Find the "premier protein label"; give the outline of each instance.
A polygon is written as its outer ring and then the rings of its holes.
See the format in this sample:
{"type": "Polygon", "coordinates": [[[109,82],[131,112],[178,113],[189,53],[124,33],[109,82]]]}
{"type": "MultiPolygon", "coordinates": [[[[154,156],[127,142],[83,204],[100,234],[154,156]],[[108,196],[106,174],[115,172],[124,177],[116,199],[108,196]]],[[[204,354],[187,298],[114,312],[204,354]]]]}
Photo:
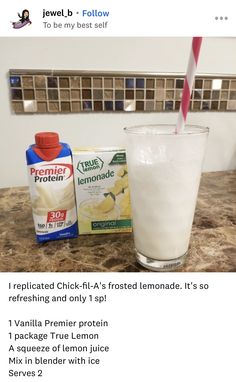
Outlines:
{"type": "Polygon", "coordinates": [[[71,164],[58,163],[57,165],[55,164],[46,164],[42,165],[40,169],[37,169],[33,167],[30,168],[30,176],[34,176],[34,181],[35,183],[39,182],[52,182],[63,181],[71,177],[73,173],[73,168],[71,164]]]}
{"type": "Polygon", "coordinates": [[[28,164],[28,172],[32,205],[35,228],[38,241],[54,240],[60,238],[73,237],[77,236],[77,214],[75,200],[74,189],[73,168],[70,154],[66,156],[57,158],[51,161],[42,161],[35,163],[28,164]]]}

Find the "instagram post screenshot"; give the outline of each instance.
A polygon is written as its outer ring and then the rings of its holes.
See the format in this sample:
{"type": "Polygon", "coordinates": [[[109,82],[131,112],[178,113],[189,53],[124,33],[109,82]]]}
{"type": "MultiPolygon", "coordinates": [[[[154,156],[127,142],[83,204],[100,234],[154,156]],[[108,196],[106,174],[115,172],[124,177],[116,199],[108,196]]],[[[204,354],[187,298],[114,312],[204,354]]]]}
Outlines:
{"type": "Polygon", "coordinates": [[[0,311],[1,357],[0,380],[6,382],[94,382],[146,381],[151,382],[235,382],[234,349],[235,345],[236,241],[236,52],[235,9],[232,1],[190,3],[185,0],[165,2],[150,0],[139,3],[100,0],[21,2],[13,0],[4,5],[4,16],[0,25],[0,84],[1,88],[0,121],[1,138],[0,143],[0,311]]]}

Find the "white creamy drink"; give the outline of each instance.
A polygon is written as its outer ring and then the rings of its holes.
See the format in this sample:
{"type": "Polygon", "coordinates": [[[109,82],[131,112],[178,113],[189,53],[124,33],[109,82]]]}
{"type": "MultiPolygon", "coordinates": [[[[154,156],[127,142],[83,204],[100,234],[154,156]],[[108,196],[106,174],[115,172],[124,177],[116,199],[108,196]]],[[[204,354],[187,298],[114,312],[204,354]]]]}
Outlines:
{"type": "Polygon", "coordinates": [[[138,254],[138,260],[146,266],[152,269],[160,267],[166,269],[181,265],[183,261],[175,260],[184,256],[188,249],[197,196],[200,180],[202,164],[208,129],[187,126],[185,132],[177,135],[173,133],[174,126],[141,126],[126,129],[128,137],[128,149],[127,153],[129,176],[135,247],[138,254]]]}

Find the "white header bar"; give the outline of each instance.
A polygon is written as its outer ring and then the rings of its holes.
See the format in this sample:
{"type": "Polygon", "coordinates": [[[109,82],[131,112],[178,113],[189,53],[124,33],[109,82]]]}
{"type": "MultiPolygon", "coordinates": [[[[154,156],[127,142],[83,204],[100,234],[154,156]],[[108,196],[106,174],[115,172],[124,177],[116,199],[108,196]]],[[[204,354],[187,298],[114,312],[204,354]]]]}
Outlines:
{"type": "Polygon", "coordinates": [[[94,36],[98,37],[119,36],[190,36],[194,35],[207,36],[235,36],[236,32],[235,27],[236,19],[235,2],[231,0],[220,1],[202,0],[191,1],[187,0],[172,0],[166,1],[146,0],[142,2],[110,0],[82,1],[42,0],[36,4],[28,0],[20,3],[16,0],[12,0],[4,5],[4,14],[0,26],[0,36],[26,36],[30,37],[41,36],[94,36]],[[25,8],[29,11],[28,22],[22,13],[25,8]]]}

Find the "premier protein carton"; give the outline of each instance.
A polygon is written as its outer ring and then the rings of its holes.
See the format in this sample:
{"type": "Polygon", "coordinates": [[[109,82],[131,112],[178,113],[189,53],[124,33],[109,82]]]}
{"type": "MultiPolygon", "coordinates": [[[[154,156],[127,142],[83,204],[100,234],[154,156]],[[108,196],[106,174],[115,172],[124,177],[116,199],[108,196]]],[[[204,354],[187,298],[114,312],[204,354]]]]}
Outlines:
{"type": "Polygon", "coordinates": [[[78,236],[78,231],[77,216],[74,189],[73,167],[70,147],[65,143],[60,143],[58,134],[53,132],[44,132],[35,134],[35,144],[31,145],[26,152],[29,182],[34,222],[37,240],[39,242],[68,238],[73,238],[78,236]]]}
{"type": "Polygon", "coordinates": [[[73,150],[73,162],[74,168],[75,188],[78,216],[79,234],[93,234],[123,232],[131,232],[131,217],[130,200],[128,182],[128,171],[126,163],[126,153],[124,148],[80,148],[73,150]]]}

